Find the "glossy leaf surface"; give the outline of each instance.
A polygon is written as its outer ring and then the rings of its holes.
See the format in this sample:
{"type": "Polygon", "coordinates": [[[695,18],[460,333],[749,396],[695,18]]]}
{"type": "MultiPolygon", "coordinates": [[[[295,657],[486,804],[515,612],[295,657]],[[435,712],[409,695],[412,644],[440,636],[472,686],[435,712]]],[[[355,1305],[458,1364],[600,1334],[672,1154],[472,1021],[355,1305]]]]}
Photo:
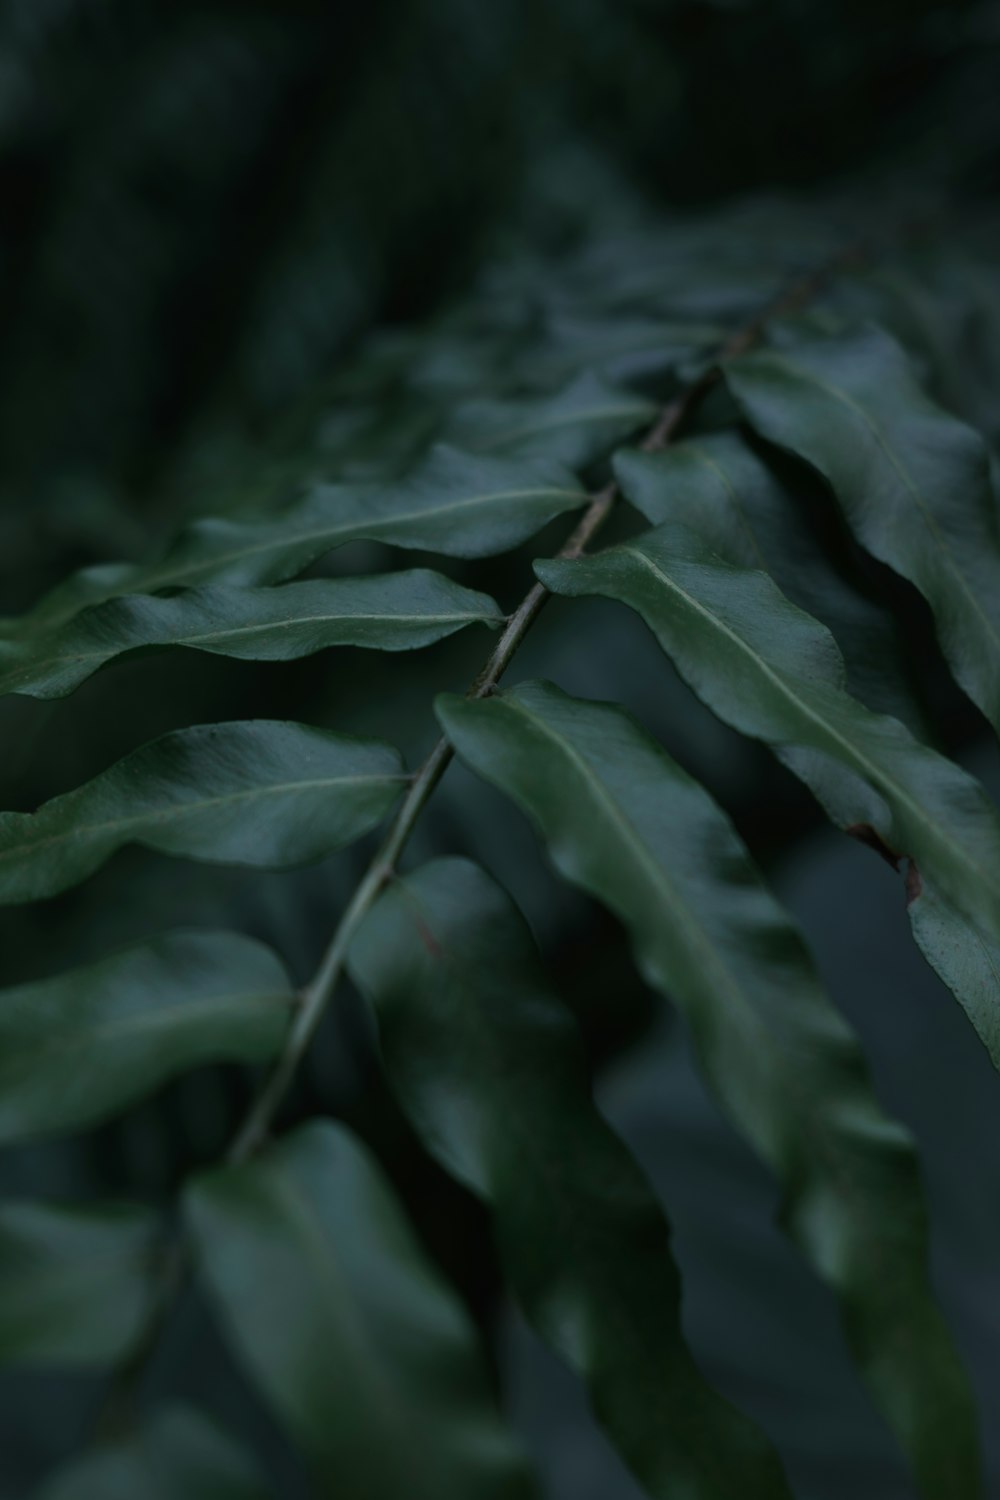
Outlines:
{"type": "Polygon", "coordinates": [[[49,897],[83,880],[123,845],[135,842],[153,850],[211,862],[283,867],[314,861],[354,840],[381,821],[401,792],[405,777],[398,753],[386,744],[347,737],[305,725],[276,721],[248,721],[199,726],[171,732],[137,749],[91,781],[46,803],[35,813],[0,812],[0,903],[11,904],[49,897]]]}
{"type": "Polygon", "coordinates": [[[586,503],[586,492],[566,469],[546,461],[471,454],[441,444],[405,478],[382,486],[357,484],[318,486],[283,511],[251,522],[212,517],[194,522],[178,538],[163,558],[153,563],[99,565],[71,576],[42,600],[26,617],[4,621],[4,633],[17,637],[28,630],[63,622],[87,605],[124,594],[149,593],[212,582],[247,584],[273,583],[293,577],[330,550],[353,540],[372,540],[464,558],[488,556],[517,546],[558,514],[586,503]]]}
{"type": "Polygon", "coordinates": [[[496,626],[503,622],[499,607],[490,597],[428,570],[419,569],[384,575],[308,580],[274,588],[205,587],[169,596],[127,595],[90,608],[50,631],[26,633],[24,640],[0,641],[0,692],[50,698],[65,696],[106,663],[130,651],[148,647],[178,646],[248,660],[289,661],[338,645],[400,652],[428,645],[476,622],[496,626]]]}
{"type": "Polygon", "coordinates": [[[560,873],[606,904],[625,923],[644,977],[678,1004],[689,1023],[704,1071],[720,1099],[777,1176],[783,1189],[782,1220],[815,1269],[839,1294],[846,1332],[859,1366],[910,1457],[927,1497],[978,1493],[975,1411],[966,1380],[929,1286],[924,1204],[911,1139],[877,1106],[857,1041],[826,997],[800,934],[769,892],[728,820],[704,791],[619,707],[577,701],[548,684],[535,683],[477,702],[450,697],[438,701],[441,721],[463,760],[522,805],[539,828],[560,873]]]}
{"type": "Polygon", "coordinates": [[[900,347],[878,328],[868,328],[835,338],[794,343],[790,347],[751,354],[727,365],[726,379],[747,418],[762,435],[806,459],[829,481],[862,545],[920,588],[932,608],[942,649],[958,681],[996,727],[1000,728],[1000,521],[990,481],[988,449],[979,435],[935,405],[924,395],[900,347]]]}
{"type": "Polygon", "coordinates": [[[924,746],[897,720],[870,712],[847,692],[843,661],[831,635],[820,623],[791,604],[765,574],[721,560],[707,542],[687,528],[667,523],[629,543],[580,561],[538,563],[537,574],[555,593],[604,594],[630,604],[648,624],[682,676],[718,716],[741,732],[763,740],[809,785],[838,825],[858,829],[872,828],[887,850],[915,861],[922,875],[989,939],[1000,933],[1000,818],[977,782],[953,763],[924,746]]]}
{"type": "Polygon", "coordinates": [[[218,1170],[197,1180],[188,1194],[188,1210],[199,1258],[233,1344],[262,1392],[309,1460],[323,1496],[364,1495],[367,1500],[441,1500],[531,1500],[537,1493],[493,1405],[486,1370],[468,1317],[421,1251],[374,1159],[344,1128],[313,1121],[249,1164],[218,1170]]]}
{"type": "Polygon", "coordinates": [[[894,715],[918,730],[924,717],[907,687],[905,667],[896,628],[890,615],[850,586],[825,552],[820,536],[804,514],[790,474],[785,484],[739,431],[725,429],[677,444],[656,455],[626,450],[615,456],[615,472],[626,498],[654,525],[670,521],[693,528],[721,557],[748,568],[761,568],[770,574],[787,597],[827,625],[844,654],[849,687],[869,708],[894,715]]]}
{"type": "Polygon", "coordinates": [[[214,1061],[265,1062],[277,1052],[285,1036],[294,1000],[291,982],[276,956],[262,944],[234,933],[189,931],[170,934],[54,978],[0,991],[0,1143],[86,1128],[114,1114],[184,1070],[214,1061]]]}
{"type": "Polygon", "coordinates": [[[429,1149],[492,1207],[506,1275],[534,1327],[585,1380],[596,1414],[649,1494],[666,1500],[680,1493],[697,1500],[789,1495],[778,1460],[758,1431],[704,1382],[685,1344],[680,1324],[680,1289],[667,1222],[640,1169],[593,1105],[575,1022],[548,985],[529,931],[508,897],[481,869],[463,860],[441,860],[386,890],[351,950],[353,975],[374,1004],[388,1078],[429,1149]]]}

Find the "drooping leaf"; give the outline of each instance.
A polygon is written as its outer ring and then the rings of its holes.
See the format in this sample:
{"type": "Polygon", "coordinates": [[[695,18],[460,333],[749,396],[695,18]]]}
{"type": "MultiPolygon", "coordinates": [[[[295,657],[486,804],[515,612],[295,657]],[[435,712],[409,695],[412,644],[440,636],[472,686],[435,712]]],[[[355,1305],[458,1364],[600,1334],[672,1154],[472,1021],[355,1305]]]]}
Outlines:
{"type": "Polygon", "coordinates": [[[912,865],[908,872],[907,912],[915,939],[927,961],[959,1001],[987,1050],[995,1067],[1000,1071],[1000,941],[990,939],[964,921],[960,915],[912,865]]]}
{"type": "Polygon", "coordinates": [[[382,486],[361,484],[317,486],[284,511],[251,522],[209,517],[192,523],[158,562],[98,565],[73,575],[38,603],[28,615],[3,622],[7,636],[60,624],[88,605],[125,594],[148,593],[211,582],[259,585],[291,578],[331,549],[354,540],[375,540],[403,548],[428,550],[463,558],[489,556],[520,544],[556,515],[586,503],[586,492],[566,469],[544,461],[471,454],[441,444],[405,478],[382,486]]]}
{"type": "Polygon", "coordinates": [[[221,1309],[229,1336],[259,1388],[310,1461],[323,1496],[363,1495],[368,1499],[529,1500],[535,1489],[493,1406],[484,1364],[465,1313],[422,1253],[375,1161],[341,1126],[313,1121],[248,1164],[217,1170],[196,1180],[186,1203],[200,1264],[221,1309]]]}
{"type": "Polygon", "coordinates": [[[643,617],[683,677],[714,713],[741,732],[766,741],[789,767],[806,781],[840,827],[871,830],[888,850],[915,861],[922,875],[990,939],[1000,932],[1000,818],[977,782],[955,764],[922,745],[898,720],[870,712],[846,691],[843,661],[830,632],[787,600],[767,575],[720,559],[708,544],[690,529],[667,523],[626,544],[578,561],[538,563],[538,577],[557,594],[604,594],[627,603],[643,617]]]}
{"type": "Polygon", "coordinates": [[[832,632],[844,655],[850,689],[870,708],[897,716],[918,732],[924,717],[907,686],[900,644],[892,618],[847,583],[828,558],[807,520],[775,473],[737,430],[724,430],[668,447],[658,455],[626,450],[615,457],[615,473],[626,496],[653,525],[668,521],[680,522],[698,532],[720,556],[748,568],[764,568],[793,603],[817,616],[832,632]]]}
{"type": "Polygon", "coordinates": [[[159,1222],[154,1212],[134,1204],[59,1205],[28,1201],[8,1201],[0,1205],[0,1365],[99,1367],[125,1356],[140,1331],[149,1302],[159,1245],[159,1222]]]}
{"type": "Polygon", "coordinates": [[[928,1283],[925,1212],[915,1156],[908,1134],[880,1111],[856,1039],[825,996],[800,934],[766,887],[726,817],[705,792],[622,709],[574,700],[550,685],[535,682],[479,702],[449,696],[439,701],[440,720],[462,759],[521,804],[537,824],[561,873],[605,903],[625,924],[645,978],[676,1001],[688,1020],[704,1071],[724,1105],[777,1176],[783,1189],[782,1220],[811,1263],[839,1295],[848,1340],[864,1376],[912,1462],[925,1497],[978,1494],[978,1453],[973,1398],[928,1283]]]}
{"type": "Polygon", "coordinates": [[[572,469],[585,468],[617,443],[656,418],[658,405],[637,393],[615,386],[588,372],[573,380],[553,397],[519,398],[480,398],[458,407],[447,430],[457,444],[483,452],[513,453],[561,462],[572,469]]]}
{"type": "Polygon", "coordinates": [[[294,1001],[292,984],[273,951],[236,933],[187,931],[168,934],[75,971],[0,991],[0,1143],[86,1128],[117,1112],[182,1071],[213,1061],[265,1062],[278,1051],[286,1033],[294,1001]]]}
{"type": "Polygon", "coordinates": [[[779,1461],[755,1428],[703,1381],[680,1331],[680,1280],[671,1254],[669,1227],[642,1172],[591,1101],[583,1055],[574,1021],[549,987],[528,929],[505,893],[479,868],[463,860],[441,860],[387,889],[352,946],[351,970],[377,1011],[381,1048],[390,1081],[430,1151],[492,1207],[506,1275],[537,1331],[578,1371],[610,1436],[652,1497],[787,1496],[779,1461]]]}
{"type": "Polygon", "coordinates": [[[990,482],[988,449],[980,436],[931,402],[915,380],[905,355],[890,337],[874,327],[839,337],[797,343],[786,349],[753,353],[727,365],[726,380],[748,420],[763,436],[806,459],[829,481],[857,537],[870,552],[915,584],[932,606],[941,647],[959,684],[1000,730],[1000,522],[990,482]]]}
{"type": "Polygon", "coordinates": [[[61,1472],[43,1487],[39,1500],[275,1500],[249,1456],[231,1438],[199,1413],[174,1405],[159,1414],[132,1436],[100,1447],[61,1472]]]}
{"type": "MultiPolygon", "coordinates": [[[[843,583],[790,510],[765,464],[734,433],[722,432],[669,448],[658,456],[627,452],[616,458],[615,469],[626,495],[652,523],[670,518],[696,529],[718,555],[750,568],[763,567],[793,602],[818,615],[830,627],[844,654],[848,688],[869,706],[894,715],[916,729],[924,717],[906,689],[900,660],[885,617],[843,583]]],[[[959,1000],[1000,1070],[1000,947],[968,922],[921,878],[910,873],[907,892],[908,913],[915,938],[927,960],[959,1000]]]]}
{"type": "Polygon", "coordinates": [[[131,650],[155,646],[179,646],[242,659],[290,661],[339,644],[398,652],[428,645],[475,622],[498,625],[503,619],[494,600],[429,570],[417,569],[384,575],[311,580],[273,588],[208,587],[183,591],[171,597],[128,595],[91,607],[49,631],[27,632],[23,640],[0,640],[0,692],[48,698],[66,695],[107,662],[131,650]]]}
{"type": "Polygon", "coordinates": [[[406,778],[397,751],[386,745],[286,721],[247,721],[198,726],[169,733],[142,746],[81,787],[46,802],[34,813],[0,812],[0,903],[13,904],[49,897],[81,881],[127,843],[203,861],[282,868],[315,860],[354,840],[378,823],[399,795],[406,778]]]}

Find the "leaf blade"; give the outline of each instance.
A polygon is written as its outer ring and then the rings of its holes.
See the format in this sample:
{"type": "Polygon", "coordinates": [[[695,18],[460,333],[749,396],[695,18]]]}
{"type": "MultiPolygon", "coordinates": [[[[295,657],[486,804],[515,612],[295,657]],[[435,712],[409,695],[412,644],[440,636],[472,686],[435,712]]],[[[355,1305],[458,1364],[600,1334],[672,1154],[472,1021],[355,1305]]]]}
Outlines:
{"type": "Polygon", "coordinates": [[[356,739],[288,721],[232,721],[173,731],[138,748],[88,783],[45,803],[34,813],[0,813],[0,904],[15,904],[49,897],[85,879],[123,845],[132,841],[154,850],[204,861],[282,867],[311,862],[357,838],[380,822],[400,794],[405,778],[397,751],[380,742],[356,739]]]}
{"type": "Polygon", "coordinates": [[[706,793],[619,708],[570,699],[553,686],[535,682],[478,702],[450,697],[439,701],[439,716],[460,757],[519,803],[539,828],[560,873],[614,910],[629,932],[640,968],[651,985],[675,999],[688,1019],[705,1072],[724,1105],[777,1176],[783,1191],[782,1219],[812,1265],[837,1292],[854,1356],[930,1496],[978,1493],[978,1461],[974,1404],[928,1281],[925,1216],[915,1158],[907,1133],[880,1113],[857,1042],[825,996],[799,934],[764,885],[728,821],[706,793]],[[950,1411],[946,1437],[935,1418],[950,1411]]]}
{"type": "Polygon", "coordinates": [[[482,398],[459,405],[449,425],[449,434],[457,444],[485,452],[515,453],[562,463],[571,469],[582,469],[599,459],[617,443],[656,418],[658,406],[650,400],[588,372],[578,376],[552,397],[522,398],[482,398]]]}
{"type": "Polygon", "coordinates": [[[592,1402],[610,1436],[651,1495],[665,1497],[782,1496],[788,1494],[777,1458],[751,1424],[704,1383],[683,1341],[679,1320],[679,1278],[670,1252],[669,1227],[641,1170],[593,1106],[575,1024],[548,986],[529,932],[507,896],[477,867],[461,860],[439,860],[386,890],[352,946],[351,972],[376,1009],[383,1057],[391,1083],[431,1152],[492,1206],[505,1270],[528,1316],[541,1334],[586,1381],[592,1402]]]}
{"type": "Polygon", "coordinates": [[[672,445],[656,455],[628,449],[616,455],[613,468],[627,498],[655,526],[669,520],[691,528],[722,557],[741,567],[764,569],[793,604],[817,616],[830,630],[844,655],[850,690],[872,709],[898,717],[919,733],[925,717],[907,687],[905,667],[893,617],[850,587],[824,553],[822,544],[800,508],[790,479],[787,487],[738,431],[726,429],[672,445]]]}
{"type": "Polygon", "coordinates": [[[288,580],[335,547],[357,540],[378,541],[401,548],[426,550],[463,558],[490,556],[519,545],[557,515],[586,504],[587,493],[566,469],[540,460],[492,457],[438,445],[417,469],[395,484],[318,486],[276,516],[245,522],[210,517],[190,524],[162,559],[152,563],[99,565],[76,574],[57,587],[26,615],[3,622],[3,634],[9,637],[62,623],[87,606],[125,594],[146,593],[213,582],[256,585],[288,580]]]}
{"type": "Polygon", "coordinates": [[[918,588],[932,607],[941,647],[957,680],[996,728],[1000,729],[1000,528],[990,482],[988,451],[978,435],[930,401],[920,388],[901,349],[879,329],[871,328],[835,338],[797,343],[790,348],[749,354],[726,365],[726,381],[748,421],[766,438],[801,455],[828,480],[861,544],[918,588]]]}
{"type": "Polygon", "coordinates": [[[0,1205],[0,1365],[102,1367],[124,1357],[139,1334],[150,1297],[159,1242],[159,1220],[152,1211],[134,1204],[64,1205],[9,1200],[0,1205]]]}
{"type": "Polygon", "coordinates": [[[924,876],[987,938],[1000,931],[1000,819],[976,781],[951,762],[921,744],[899,721],[869,711],[845,691],[843,661],[831,636],[817,620],[791,605],[767,575],[723,561],[691,530],[666,523],[628,544],[576,562],[538,562],[536,573],[554,593],[602,593],[626,603],[639,612],[687,682],[714,713],[741,732],[763,740],[814,792],[840,827],[872,827],[887,850],[915,861],[924,876]]]}
{"type": "Polygon", "coordinates": [[[324,1494],[343,1495],[345,1483],[374,1500],[445,1496],[527,1500],[536,1493],[496,1415],[472,1332],[454,1297],[426,1261],[374,1161],[342,1127],[313,1121],[249,1164],[219,1169],[194,1181],[185,1198],[201,1266],[236,1348],[264,1395],[311,1461],[324,1494]]]}
{"type": "Polygon", "coordinates": [[[277,957],[264,945],[235,933],[190,931],[169,934],[69,973],[0,991],[0,1141],[7,1143],[86,1128],[114,1114],[185,1069],[212,1061],[264,1062],[276,1054],[284,1039],[294,1002],[293,986],[277,957]]]}
{"type": "Polygon", "coordinates": [[[267,588],[209,587],[187,590],[173,596],[127,595],[90,607],[60,626],[13,641],[0,641],[0,694],[18,693],[41,698],[63,697],[107,663],[131,651],[152,647],[180,647],[249,660],[291,661],[337,645],[399,652],[429,645],[475,622],[498,626],[503,618],[494,600],[428,570],[416,569],[384,575],[311,580],[267,588]]]}

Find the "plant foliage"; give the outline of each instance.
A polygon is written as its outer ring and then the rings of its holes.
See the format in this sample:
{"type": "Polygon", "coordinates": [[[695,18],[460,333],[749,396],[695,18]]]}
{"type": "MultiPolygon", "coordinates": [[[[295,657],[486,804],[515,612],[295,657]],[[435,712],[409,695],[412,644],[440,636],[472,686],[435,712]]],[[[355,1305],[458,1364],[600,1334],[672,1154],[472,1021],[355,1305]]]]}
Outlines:
{"type": "MultiPolygon", "coordinates": [[[[85,741],[50,785],[25,733],[26,793],[0,817],[0,906],[20,908],[30,953],[0,993],[0,1142],[10,1148],[122,1129],[144,1103],[214,1067],[224,1117],[210,1150],[194,1152],[162,1192],[12,1198],[0,1204],[0,1360],[7,1368],[89,1370],[102,1382],[96,1427],[41,1491],[47,1500],[258,1499],[290,1481],[339,1500],[527,1500],[542,1493],[490,1362],[490,1316],[461,1281],[377,1125],[315,1073],[340,1013],[373,1030],[366,1055],[394,1127],[436,1191],[487,1219],[497,1287],[578,1379],[620,1460],[654,1500],[786,1500],[796,1491],[774,1434],[690,1344],[670,1220],[644,1170],[595,1105],[576,996],[564,997],[544,922],[506,888],[529,822],[546,859],[542,887],[580,891],[624,933],[621,967],[681,1017],[706,1082],[777,1185],[780,1226],[835,1303],[858,1374],[925,1500],[975,1500],[983,1493],[977,1400],[930,1275],[929,1220],[916,1141],[892,1108],[710,768],[639,721],[611,620],[637,614],[662,652],[641,682],[640,718],[661,724],[663,705],[694,702],[804,785],[780,794],[890,860],[916,941],[1000,1069],[1000,817],[958,753],[983,720],[1000,730],[1000,530],[994,441],[982,392],[1000,367],[993,224],[970,214],[961,258],[908,176],[806,201],[765,197],[683,216],[653,212],[624,190],[608,217],[587,210],[555,249],[507,249],[443,309],[366,338],[324,375],[353,326],[347,287],[376,310],[391,279],[391,239],[413,219],[404,188],[383,226],[352,214],[337,275],[316,249],[331,183],[350,205],[349,133],[319,149],[314,191],[255,298],[232,296],[247,317],[236,367],[205,396],[206,426],[154,489],[175,496],[202,474],[172,536],[152,513],[109,561],[90,556],[0,620],[0,692],[47,741],[75,700],[125,731],[85,741]],[[194,1305],[213,1325],[271,1425],[259,1446],[185,1405],[163,1401],[148,1372],[194,1305]],[[284,903],[323,914],[319,946],[260,914],[284,903]],[[224,414],[241,401],[283,422],[235,435],[224,414]],[[317,263],[318,349],[297,300],[317,263]],[[464,792],[437,791],[454,758],[465,768],[464,792]],[[913,671],[914,635],[933,668],[913,671]],[[72,958],[40,958],[39,937],[72,958]]],[[[231,98],[187,75],[194,14],[148,70],[183,74],[202,111],[189,127],[239,175],[235,100],[254,87],[253,48],[231,55],[231,98]]],[[[398,156],[412,114],[397,119],[371,74],[358,88],[358,134],[377,118],[398,156]]],[[[598,7],[608,48],[642,68],[641,28],[598,7]]],[[[274,85],[309,75],[307,23],[299,19],[274,85]]],[[[413,162],[447,154],[450,132],[419,112],[413,162]]],[[[74,433],[112,390],[63,387],[74,433]]],[[[504,137],[503,184],[526,172],[525,123],[504,137]]],[[[96,129],[88,150],[127,173],[129,148],[96,129]]],[[[177,192],[199,203],[193,137],[177,192]]],[[[139,278],[120,290],[140,321],[151,316],[139,278]]],[[[153,136],[161,127],[151,92],[135,115],[153,136]]],[[[108,329],[130,349],[128,319],[107,306],[108,329]]],[[[69,199],[63,210],[87,244],[87,213],[69,199]]],[[[42,290],[71,271],[41,265],[42,290]]],[[[418,31],[445,24],[413,7],[418,31]]]]}

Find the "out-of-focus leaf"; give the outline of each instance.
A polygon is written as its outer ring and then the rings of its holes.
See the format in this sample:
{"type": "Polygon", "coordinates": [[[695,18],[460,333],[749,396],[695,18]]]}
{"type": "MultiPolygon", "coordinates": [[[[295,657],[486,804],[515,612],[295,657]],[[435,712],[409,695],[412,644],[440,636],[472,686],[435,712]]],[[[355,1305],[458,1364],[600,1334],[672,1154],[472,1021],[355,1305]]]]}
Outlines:
{"type": "Polygon", "coordinates": [[[275,1500],[250,1458],[227,1434],[197,1413],[175,1405],[160,1413],[134,1435],[97,1449],[60,1473],[43,1488],[38,1500],[275,1500]]]}
{"type": "Polygon", "coordinates": [[[137,1204],[59,1205],[28,1201],[8,1201],[0,1205],[0,1365],[101,1366],[124,1356],[140,1331],[149,1299],[159,1240],[158,1216],[137,1204]]]}
{"type": "Polygon", "coordinates": [[[406,779],[398,753],[388,745],[289,722],[251,721],[198,726],[169,733],[135,750],[91,781],[46,803],[35,813],[0,812],[0,903],[15,904],[51,896],[83,880],[127,842],[202,861],[281,868],[314,861],[361,836],[380,821],[397,798],[406,779]]]}
{"type": "Polygon", "coordinates": [[[519,545],[555,516],[586,503],[586,492],[564,467],[536,459],[491,457],[440,445],[406,477],[383,486],[361,484],[317,486],[296,503],[273,516],[249,522],[212,517],[192,522],[158,562],[138,564],[103,564],[78,572],[56,587],[25,616],[2,622],[7,636],[61,623],[86,606],[124,594],[146,593],[210,582],[258,584],[287,580],[332,549],[353,540],[374,540],[403,548],[427,550],[462,558],[489,556],[519,545]]]}
{"type": "Polygon", "coordinates": [[[448,436],[457,444],[480,451],[514,453],[557,461],[573,469],[583,468],[605,454],[612,446],[654,419],[659,408],[654,402],[588,373],[575,379],[553,397],[509,399],[482,398],[460,405],[448,426],[448,436]]]}
{"type": "Polygon", "coordinates": [[[110,660],[131,650],[154,646],[179,646],[244,659],[289,661],[339,644],[398,652],[428,645],[473,623],[501,624],[500,607],[487,595],[465,588],[438,573],[418,569],[383,575],[312,580],[271,588],[204,587],[166,597],[132,595],[103,602],[44,633],[27,632],[24,640],[0,641],[0,694],[14,692],[41,698],[63,697],[110,660]]]}
{"type": "Polygon", "coordinates": [[[605,317],[586,312],[562,312],[552,317],[542,338],[522,355],[520,365],[524,379],[545,384],[565,380],[581,370],[590,370],[614,382],[654,378],[662,380],[679,366],[703,357],[722,343],[730,328],[717,324],[670,321],[645,317],[605,317]]]}
{"type": "Polygon", "coordinates": [[[836,823],[856,831],[870,830],[886,849],[916,862],[923,876],[990,939],[1000,932],[1000,819],[979,784],[955,764],[918,742],[899,720],[871,712],[846,692],[843,661],[831,635],[819,622],[790,603],[767,575],[720,559],[709,545],[689,529],[668,522],[633,541],[579,561],[540,561],[535,568],[542,581],[557,594],[604,594],[627,603],[643,617],[683,677],[718,716],[743,733],[762,739],[812,788],[836,823]]]}
{"type": "Polygon", "coordinates": [[[796,343],[785,349],[752,353],[726,365],[726,379],[749,422],[765,437],[804,458],[828,479],[861,543],[918,587],[932,608],[942,649],[957,680],[995,726],[1000,730],[1000,522],[990,482],[988,450],[979,435],[932,403],[917,384],[903,351],[880,329],[866,329],[840,337],[796,343]]]}
{"type": "Polygon", "coordinates": [[[293,986],[275,953],[260,943],[235,933],[190,931],[168,934],[75,971],[0,991],[0,1142],[10,1142],[85,1128],[117,1112],[179,1073],[205,1063],[225,1060],[264,1063],[280,1049],[294,1005],[293,986]]]}
{"type": "Polygon", "coordinates": [[[455,1297],[426,1260],[375,1162],[344,1128],[313,1121],[249,1164],[221,1169],[199,1178],[188,1191],[188,1212],[202,1268],[222,1311],[227,1332],[258,1386],[310,1460],[323,1496],[363,1495],[368,1500],[442,1500],[528,1500],[537,1492],[496,1411],[473,1330],[455,1297]]]}
{"type": "Polygon", "coordinates": [[[900,718],[916,731],[924,718],[907,687],[900,643],[891,616],[850,587],[829,560],[790,492],[738,431],[725,430],[677,444],[656,455],[627,450],[615,457],[615,471],[625,495],[653,525],[672,520],[692,527],[722,557],[748,568],[763,567],[793,603],[816,615],[829,628],[843,651],[850,689],[871,708],[900,718]]]}
{"type": "Polygon", "coordinates": [[[1000,1071],[1000,942],[990,939],[964,921],[960,914],[911,866],[908,875],[908,912],[914,937],[924,956],[942,980],[958,999],[987,1049],[995,1067],[1000,1071]]]}
{"type": "Polygon", "coordinates": [[[352,946],[352,973],[374,1004],[389,1079],[432,1153],[492,1206],[507,1277],[539,1333],[580,1373],[606,1430],[651,1496],[711,1497],[788,1495],[779,1460],[758,1431],[704,1382],[684,1342],[679,1316],[680,1290],[667,1223],[641,1171],[593,1105],[575,1023],[549,987],[530,934],[506,894],[478,867],[462,860],[441,860],[387,889],[352,946]]]}
{"type": "Polygon", "coordinates": [[[912,1462],[924,1495],[937,1498],[979,1492],[975,1409],[967,1381],[932,1293],[928,1276],[926,1216],[915,1155],[907,1133],[883,1114],[875,1101],[858,1042],[825,996],[800,934],[765,886],[726,817],[705,792],[622,709],[579,701],[538,682],[485,700],[439,699],[441,721],[463,759],[522,806],[538,825],[560,872],[609,906],[626,925],[645,978],[679,1004],[691,1027],[703,1068],[723,1103],[779,1178],[783,1190],[782,1219],[812,1265],[838,1293],[847,1335],[861,1370],[912,1462]]]}

